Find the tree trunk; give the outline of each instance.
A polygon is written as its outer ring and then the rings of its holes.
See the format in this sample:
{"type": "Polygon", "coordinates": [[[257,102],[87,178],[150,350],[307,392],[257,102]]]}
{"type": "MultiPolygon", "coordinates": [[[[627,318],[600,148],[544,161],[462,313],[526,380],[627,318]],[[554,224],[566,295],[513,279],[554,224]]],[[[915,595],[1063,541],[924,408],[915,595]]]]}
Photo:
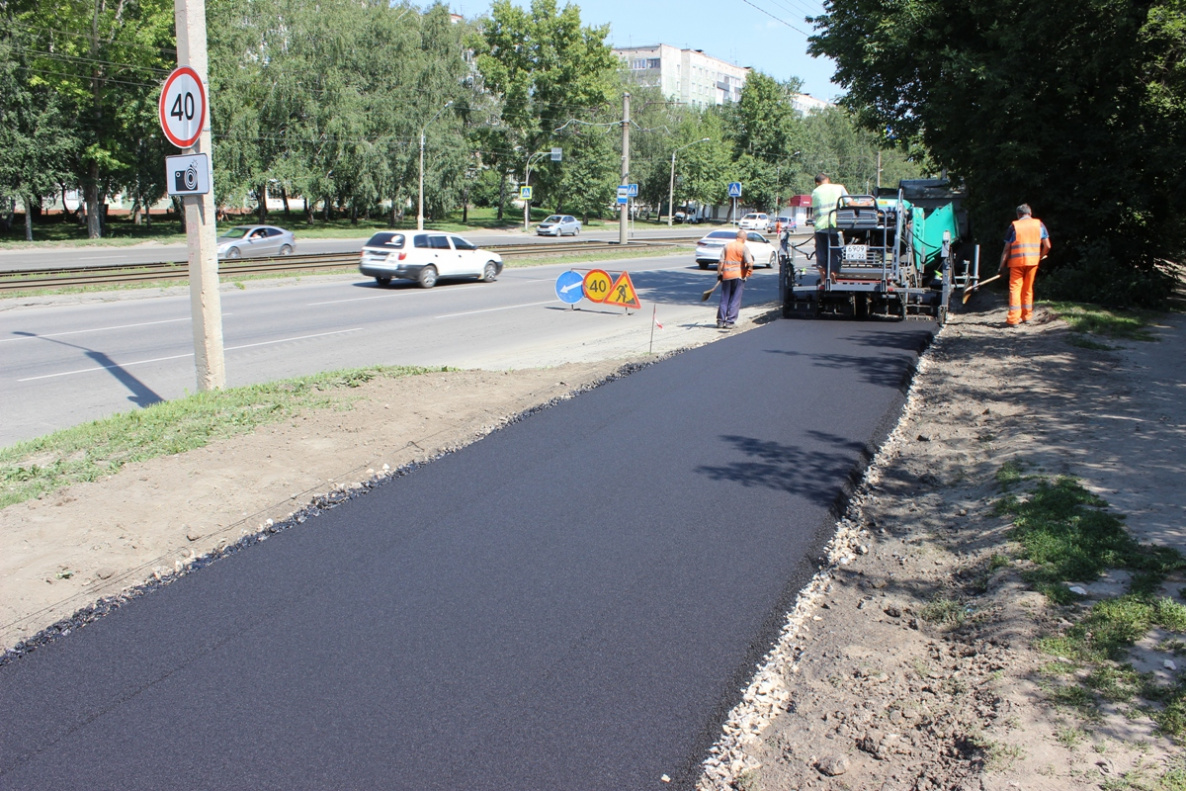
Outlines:
{"type": "Polygon", "coordinates": [[[88,176],[85,186],[86,214],[87,224],[87,235],[89,239],[96,239],[101,237],[99,181],[99,167],[97,162],[91,162],[88,168],[88,176]]]}
{"type": "Polygon", "coordinates": [[[28,243],[33,241],[32,224],[32,204],[33,200],[32,196],[25,196],[25,239],[28,243]]]}
{"type": "Polygon", "coordinates": [[[352,225],[358,225],[358,215],[357,204],[353,201],[351,201],[351,213],[350,220],[352,225]]]}
{"type": "Polygon", "coordinates": [[[267,186],[265,182],[260,187],[258,194],[258,221],[261,225],[267,222],[267,186]]]}
{"type": "Polygon", "coordinates": [[[174,208],[178,215],[181,234],[187,232],[186,223],[186,216],[183,203],[179,196],[173,196],[172,199],[174,208]]]}
{"type": "Polygon", "coordinates": [[[131,212],[134,226],[142,226],[141,207],[139,197],[134,202],[131,212]]]}
{"type": "Polygon", "coordinates": [[[324,197],[324,204],[323,217],[324,221],[328,223],[331,217],[330,199],[328,195],[324,197]]]}
{"type": "Polygon", "coordinates": [[[286,187],[282,183],[281,190],[284,207],[284,215],[287,222],[291,219],[291,214],[289,206],[289,198],[286,187]]]}
{"type": "Polygon", "coordinates": [[[463,211],[462,224],[468,224],[468,204],[469,184],[467,182],[463,190],[463,211]]]}
{"type": "Polygon", "coordinates": [[[504,207],[506,195],[506,173],[500,173],[500,180],[498,206],[496,219],[501,222],[504,216],[504,207]]]}
{"type": "Polygon", "coordinates": [[[314,222],[314,210],[310,206],[307,196],[303,198],[304,202],[304,211],[306,219],[306,223],[310,225],[314,222]]]}

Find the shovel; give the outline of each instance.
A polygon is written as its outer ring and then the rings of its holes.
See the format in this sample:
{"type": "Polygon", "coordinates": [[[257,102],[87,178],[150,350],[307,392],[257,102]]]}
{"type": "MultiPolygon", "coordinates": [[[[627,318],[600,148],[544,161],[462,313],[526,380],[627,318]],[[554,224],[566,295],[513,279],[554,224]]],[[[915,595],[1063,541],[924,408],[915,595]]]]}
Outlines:
{"type": "Polygon", "coordinates": [[[962,301],[963,304],[967,304],[972,294],[977,288],[1001,278],[1002,274],[997,274],[982,281],[966,290],[963,296],[962,301]]]}
{"type": "Polygon", "coordinates": [[[718,280],[710,289],[706,290],[702,293],[701,299],[702,303],[708,301],[711,296],[716,289],[720,284],[721,281],[718,280]]]}

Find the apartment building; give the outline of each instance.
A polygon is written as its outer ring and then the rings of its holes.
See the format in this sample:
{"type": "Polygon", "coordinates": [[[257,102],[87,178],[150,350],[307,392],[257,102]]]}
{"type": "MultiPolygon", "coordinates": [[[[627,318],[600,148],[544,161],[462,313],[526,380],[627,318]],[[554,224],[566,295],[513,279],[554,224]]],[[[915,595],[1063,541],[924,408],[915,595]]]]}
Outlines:
{"type": "Polygon", "coordinates": [[[706,54],[700,49],[684,49],[664,44],[649,46],[617,48],[613,51],[625,64],[639,84],[659,88],[664,96],[683,104],[701,107],[736,102],[740,97],[741,90],[751,69],[734,65],[706,54]]]}

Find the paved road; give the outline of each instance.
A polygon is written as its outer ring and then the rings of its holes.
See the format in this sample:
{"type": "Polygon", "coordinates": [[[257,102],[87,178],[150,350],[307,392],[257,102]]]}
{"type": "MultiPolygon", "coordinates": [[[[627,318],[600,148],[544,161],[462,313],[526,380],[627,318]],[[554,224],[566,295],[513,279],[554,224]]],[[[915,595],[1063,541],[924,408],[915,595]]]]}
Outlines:
{"type": "Polygon", "coordinates": [[[888,430],[901,405],[906,374],[933,328],[926,323],[778,322],[687,352],[561,404],[132,603],[111,615],[0,670],[0,789],[114,788],[133,789],[595,789],[690,788],[721,723],[781,624],[782,613],[811,574],[834,519],[829,510],[861,455],[888,430]]]}
{"type": "MultiPolygon", "coordinates": [[[[714,270],[702,271],[687,256],[607,262],[606,267],[630,270],[646,309],[630,314],[585,303],[582,311],[569,311],[555,298],[554,280],[567,266],[508,268],[496,283],[453,282],[426,291],[409,283],[383,288],[357,274],[282,285],[251,285],[245,290],[225,289],[222,296],[228,386],[237,386],[337,369],[378,364],[503,368],[537,367],[573,358],[539,359],[539,348],[578,349],[614,333],[632,332],[638,343],[632,352],[646,352],[654,303],[661,321],[713,323],[715,302],[700,304],[699,293],[715,281],[714,270]]],[[[153,297],[140,293],[119,301],[23,307],[0,311],[0,404],[0,447],[83,422],[181,396],[196,389],[190,302],[187,290],[179,289],[175,296],[153,297]]],[[[771,301],[777,297],[777,277],[772,270],[761,269],[745,288],[745,306],[771,301]]]]}
{"type": "MultiPolygon", "coordinates": [[[[127,247],[95,246],[58,246],[46,249],[26,248],[0,249],[0,272],[31,269],[71,268],[89,266],[155,263],[187,260],[187,247],[183,244],[166,245],[148,244],[127,247]]],[[[559,239],[514,231],[480,231],[462,234],[478,245],[573,242],[572,236],[559,239]]],[[[297,252],[309,254],[339,252],[359,252],[366,238],[340,239],[301,238],[297,236],[297,252]]],[[[716,226],[677,226],[671,229],[641,226],[630,237],[636,240],[691,236],[716,226]]],[[[584,231],[578,239],[618,241],[617,227],[611,230],[584,231]]]]}

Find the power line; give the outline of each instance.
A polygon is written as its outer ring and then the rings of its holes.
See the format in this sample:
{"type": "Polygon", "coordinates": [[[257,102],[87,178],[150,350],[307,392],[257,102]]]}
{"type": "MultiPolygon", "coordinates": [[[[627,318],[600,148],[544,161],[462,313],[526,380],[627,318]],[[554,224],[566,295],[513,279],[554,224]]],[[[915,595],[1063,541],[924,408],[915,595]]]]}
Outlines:
{"type": "Polygon", "coordinates": [[[762,8],[749,0],[741,0],[743,2],[778,22],[803,35],[810,37],[811,34],[793,25],[779,17],[762,8]]]}

